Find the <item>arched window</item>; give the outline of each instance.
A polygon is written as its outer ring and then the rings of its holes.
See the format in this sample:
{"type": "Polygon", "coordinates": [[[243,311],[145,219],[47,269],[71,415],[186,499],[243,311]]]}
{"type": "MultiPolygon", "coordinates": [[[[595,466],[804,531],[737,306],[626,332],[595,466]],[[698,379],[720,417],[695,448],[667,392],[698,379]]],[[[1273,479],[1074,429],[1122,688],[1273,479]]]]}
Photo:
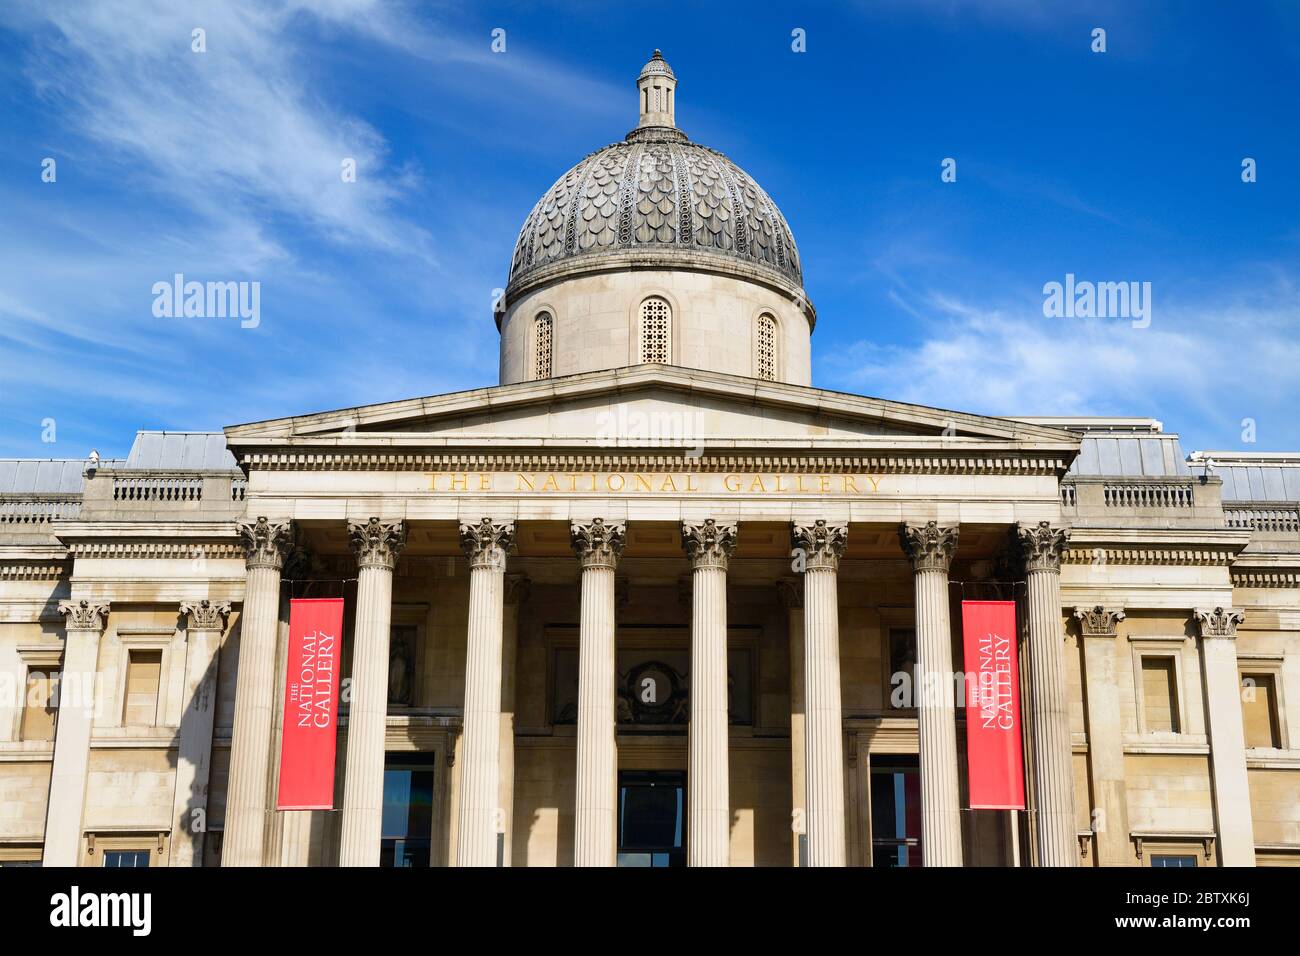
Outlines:
{"type": "Polygon", "coordinates": [[[777,377],[777,334],[776,319],[770,314],[764,313],[759,316],[756,334],[756,346],[755,365],[757,378],[774,381],[777,377]]]}
{"type": "Polygon", "coordinates": [[[552,316],[547,312],[542,312],[537,315],[534,321],[533,346],[533,379],[544,379],[552,377],[553,371],[553,323],[552,316]]]}
{"type": "Polygon", "coordinates": [[[671,310],[667,301],[659,297],[649,297],[641,303],[639,362],[644,363],[670,364],[671,360],[671,310]]]}

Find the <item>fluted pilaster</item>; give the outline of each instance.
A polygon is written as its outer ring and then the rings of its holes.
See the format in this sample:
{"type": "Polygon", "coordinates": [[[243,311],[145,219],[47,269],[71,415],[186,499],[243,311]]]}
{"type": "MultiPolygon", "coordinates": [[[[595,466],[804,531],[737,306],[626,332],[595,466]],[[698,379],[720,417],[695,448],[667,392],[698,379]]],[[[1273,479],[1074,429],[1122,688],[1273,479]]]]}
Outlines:
{"type": "Polygon", "coordinates": [[[172,836],[169,865],[175,867],[201,866],[204,835],[207,828],[210,764],[216,695],[217,655],[231,605],[227,602],[214,602],[205,599],[181,604],[180,613],[186,618],[186,642],[183,711],[179,733],[178,756],[174,796],[172,836]]]}
{"type": "Polygon", "coordinates": [[[684,522],[682,529],[683,544],[692,564],[692,607],[688,795],[688,864],[692,866],[727,866],[729,861],[730,812],[728,768],[728,732],[726,571],[735,545],[736,526],[709,519],[699,523],[684,522]]]}
{"type": "Polygon", "coordinates": [[[66,617],[66,637],[61,671],[54,751],[47,808],[43,866],[79,866],[91,731],[99,697],[97,674],[98,649],[110,608],[107,602],[81,601],[60,603],[58,611],[66,617]]]}
{"type": "Polygon", "coordinates": [[[391,622],[392,580],[398,557],[406,544],[407,528],[404,521],[384,521],[372,516],[367,522],[348,522],[348,535],[358,563],[358,587],[353,646],[350,701],[340,843],[340,866],[378,866],[380,862],[391,622]]]}
{"type": "Polygon", "coordinates": [[[615,693],[615,570],[624,545],[625,526],[598,518],[588,523],[573,523],[571,531],[572,544],[581,564],[581,592],[577,737],[577,778],[575,804],[575,866],[613,866],[617,858],[617,765],[615,693]]]}
{"type": "Polygon", "coordinates": [[[925,866],[961,866],[963,857],[956,739],[954,677],[948,587],[949,567],[957,546],[959,531],[958,526],[940,526],[936,521],[902,524],[899,538],[914,567],[917,657],[914,696],[918,711],[922,809],[922,855],[925,866]]]}
{"type": "Polygon", "coordinates": [[[260,516],[255,522],[239,524],[238,529],[246,556],[246,587],[240,622],[240,647],[237,672],[235,712],[222,855],[222,866],[261,866],[270,809],[268,802],[275,686],[276,649],[280,603],[281,568],[293,542],[293,527],[290,521],[272,521],[260,516]]]}
{"type": "Polygon", "coordinates": [[[1079,857],[1073,801],[1074,793],[1068,707],[1065,689],[1063,650],[1064,635],[1060,590],[1060,565],[1062,553],[1068,548],[1068,532],[1045,521],[1032,525],[1019,525],[1017,534],[1025,562],[1029,635],[1030,691],[1036,814],[1035,818],[1040,866],[1077,866],[1079,857]]]}
{"type": "Polygon", "coordinates": [[[483,518],[480,522],[460,525],[461,545],[471,563],[463,735],[460,762],[460,781],[457,866],[495,866],[497,834],[504,825],[504,810],[498,806],[499,788],[500,725],[505,572],[507,554],[514,546],[515,524],[483,518]]]}
{"type": "Polygon", "coordinates": [[[817,520],[813,525],[792,527],[792,546],[804,554],[805,732],[805,758],[808,846],[808,865],[844,867],[846,860],[843,739],[841,707],[837,578],[839,563],[847,541],[847,527],[817,520]]]}
{"type": "Polygon", "coordinates": [[[1247,771],[1241,703],[1241,683],[1235,646],[1238,626],[1246,618],[1243,611],[1231,608],[1198,608],[1194,613],[1199,629],[1206,698],[1218,840],[1217,858],[1222,866],[1252,866],[1256,864],[1251,796],[1247,771]]]}

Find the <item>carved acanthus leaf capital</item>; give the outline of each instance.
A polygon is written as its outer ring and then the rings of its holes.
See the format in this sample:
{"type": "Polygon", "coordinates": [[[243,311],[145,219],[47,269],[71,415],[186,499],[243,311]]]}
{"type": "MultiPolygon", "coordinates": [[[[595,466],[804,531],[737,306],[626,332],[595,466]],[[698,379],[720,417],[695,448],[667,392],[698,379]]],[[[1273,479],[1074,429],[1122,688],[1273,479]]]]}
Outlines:
{"type": "Polygon", "coordinates": [[[794,553],[803,553],[805,570],[838,570],[840,559],[846,547],[848,530],[847,525],[829,524],[823,519],[818,519],[811,525],[792,524],[791,535],[791,543],[794,553]]]}
{"type": "Polygon", "coordinates": [[[101,631],[105,628],[106,619],[110,609],[110,604],[83,600],[62,602],[58,606],[59,613],[66,615],[66,629],[71,630],[101,631]]]}
{"type": "Polygon", "coordinates": [[[1194,613],[1199,624],[1202,638],[1217,638],[1236,639],[1238,625],[1244,621],[1244,611],[1231,608],[1216,607],[1212,609],[1206,608],[1196,609],[1194,613]]]}
{"type": "Polygon", "coordinates": [[[625,543],[626,529],[622,522],[608,522],[598,516],[589,522],[571,522],[571,544],[583,568],[602,568],[612,570],[616,567],[625,543]]]}
{"type": "Polygon", "coordinates": [[[359,568],[394,569],[398,558],[407,541],[407,523],[401,520],[383,521],[376,517],[372,517],[366,522],[348,521],[349,538],[359,568]]]}
{"type": "Polygon", "coordinates": [[[958,543],[959,529],[958,525],[941,525],[936,521],[932,520],[924,523],[905,522],[900,526],[899,535],[901,546],[911,561],[915,571],[932,570],[948,571],[958,543]]]}
{"type": "Polygon", "coordinates": [[[224,630],[225,621],[231,610],[231,604],[227,602],[213,602],[207,599],[195,602],[185,602],[180,605],[180,613],[187,616],[187,630],[213,630],[220,631],[224,630]]]}
{"type": "Polygon", "coordinates": [[[469,560],[471,569],[505,570],[507,553],[513,549],[515,541],[515,525],[513,521],[498,522],[484,516],[478,523],[460,523],[459,530],[461,546],[469,560]]]}
{"type": "Polygon", "coordinates": [[[246,559],[246,565],[248,569],[261,568],[282,569],[286,558],[294,543],[293,525],[291,521],[272,521],[263,516],[252,522],[240,522],[237,527],[246,559]]]}
{"type": "Polygon", "coordinates": [[[735,547],[737,528],[735,524],[718,523],[715,519],[710,518],[700,522],[682,522],[682,542],[693,569],[714,568],[727,569],[730,557],[735,547]]]}
{"type": "Polygon", "coordinates": [[[1080,621],[1081,632],[1084,637],[1114,637],[1117,632],[1117,623],[1125,618],[1125,612],[1118,608],[1108,608],[1098,605],[1091,607],[1077,606],[1073,615],[1080,621]]]}
{"type": "Polygon", "coordinates": [[[1041,521],[1036,524],[1021,524],[1017,526],[1016,533],[1024,562],[1026,572],[1045,571],[1053,571],[1059,573],[1062,555],[1069,547],[1069,531],[1052,525],[1047,521],[1041,521]]]}

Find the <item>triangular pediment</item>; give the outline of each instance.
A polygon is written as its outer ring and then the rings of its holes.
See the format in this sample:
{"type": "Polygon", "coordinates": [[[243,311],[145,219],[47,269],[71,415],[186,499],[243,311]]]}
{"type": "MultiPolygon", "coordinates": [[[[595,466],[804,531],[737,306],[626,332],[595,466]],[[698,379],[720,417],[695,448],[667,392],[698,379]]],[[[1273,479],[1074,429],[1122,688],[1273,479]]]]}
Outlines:
{"type": "Polygon", "coordinates": [[[802,447],[881,447],[951,443],[968,447],[972,443],[1046,447],[1065,452],[1079,443],[1070,433],[1045,426],[718,373],[667,366],[645,365],[305,415],[226,428],[231,448],[277,445],[365,445],[383,441],[410,447],[424,439],[436,444],[564,445],[694,443],[802,447]]]}

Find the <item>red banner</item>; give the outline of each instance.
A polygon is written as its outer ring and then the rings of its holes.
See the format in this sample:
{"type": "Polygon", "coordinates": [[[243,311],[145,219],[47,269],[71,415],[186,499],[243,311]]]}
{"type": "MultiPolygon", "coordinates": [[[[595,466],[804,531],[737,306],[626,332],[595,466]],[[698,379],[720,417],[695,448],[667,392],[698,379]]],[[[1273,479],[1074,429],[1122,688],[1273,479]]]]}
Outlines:
{"type": "Polygon", "coordinates": [[[338,660],[341,644],[344,603],[342,598],[291,600],[282,743],[277,806],[281,810],[332,809],[338,721],[338,660]]]}
{"type": "Polygon", "coordinates": [[[1015,603],[1011,601],[962,601],[965,668],[967,745],[970,804],[972,809],[1025,809],[1016,632],[1015,603]]]}

